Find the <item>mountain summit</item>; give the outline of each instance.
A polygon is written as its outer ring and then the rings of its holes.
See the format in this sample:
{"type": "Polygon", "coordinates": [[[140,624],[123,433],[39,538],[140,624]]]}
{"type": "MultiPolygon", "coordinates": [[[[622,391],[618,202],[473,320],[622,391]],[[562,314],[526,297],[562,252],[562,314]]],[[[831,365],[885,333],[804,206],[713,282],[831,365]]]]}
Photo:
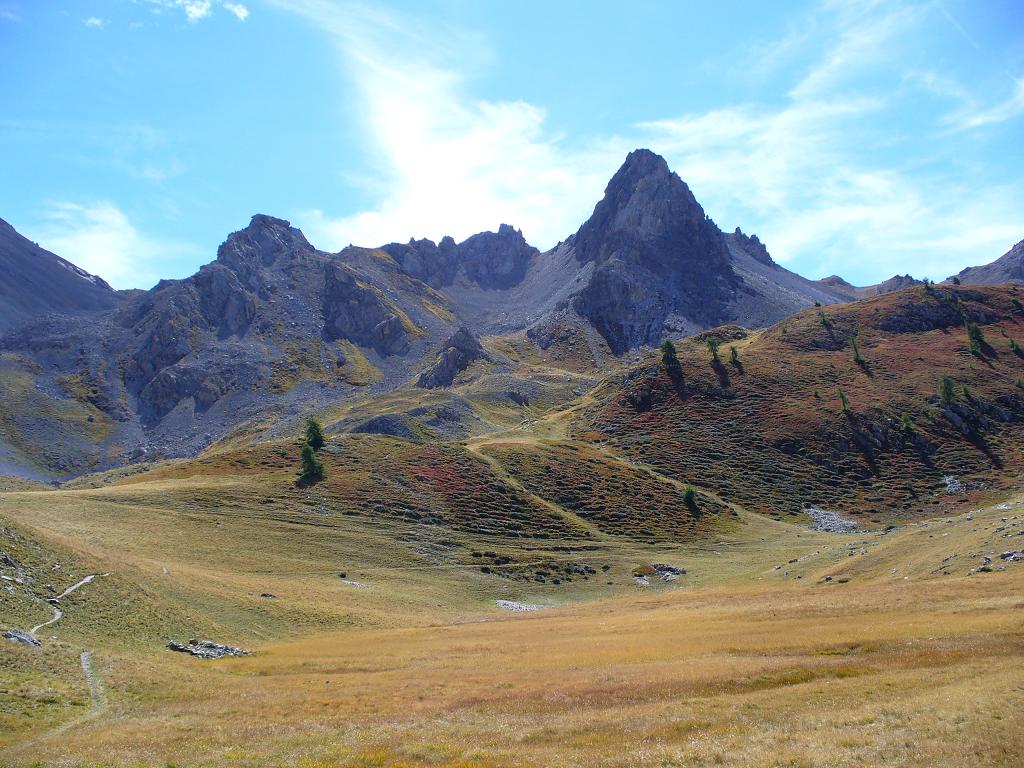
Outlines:
{"type": "Polygon", "coordinates": [[[575,302],[575,309],[598,329],[616,355],[643,344],[656,344],[665,336],[665,322],[674,314],[700,325],[714,325],[726,318],[725,305],[740,283],[730,265],[729,253],[721,231],[707,216],[685,183],[669,167],[663,158],[644,148],[631,152],[618,172],[613,176],[589,220],[581,226],[574,239],[577,259],[595,264],[592,277],[575,302]]]}

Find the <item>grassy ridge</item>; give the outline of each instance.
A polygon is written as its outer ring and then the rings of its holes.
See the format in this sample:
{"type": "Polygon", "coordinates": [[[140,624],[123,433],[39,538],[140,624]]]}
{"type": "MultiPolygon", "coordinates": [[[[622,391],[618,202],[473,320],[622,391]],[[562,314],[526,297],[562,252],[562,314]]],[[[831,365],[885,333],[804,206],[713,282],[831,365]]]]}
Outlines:
{"type": "Polygon", "coordinates": [[[912,289],[850,304],[807,310],[766,331],[721,344],[720,362],[712,363],[703,335],[679,344],[680,367],[673,369],[653,360],[602,386],[575,424],[575,435],[656,467],[667,474],[713,490],[726,499],[770,515],[797,514],[803,503],[834,507],[866,521],[881,523],[907,516],[942,513],[949,505],[944,477],[952,474],[973,491],[997,492],[1009,486],[1024,464],[1020,447],[1024,417],[1024,361],[1009,341],[1024,334],[1024,315],[1014,287],[971,289],[929,287],[912,289]],[[971,354],[964,319],[979,322],[987,340],[979,354],[971,354]],[[939,399],[939,378],[947,372],[954,378],[956,399],[948,404],[939,399]],[[730,362],[728,346],[735,346],[738,360],[730,362]]]}

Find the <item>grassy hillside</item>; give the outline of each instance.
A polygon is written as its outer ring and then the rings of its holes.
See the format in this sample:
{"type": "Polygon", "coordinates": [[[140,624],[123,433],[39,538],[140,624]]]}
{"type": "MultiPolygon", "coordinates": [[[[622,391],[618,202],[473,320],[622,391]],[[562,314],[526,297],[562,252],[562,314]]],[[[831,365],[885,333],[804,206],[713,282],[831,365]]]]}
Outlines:
{"type": "Polygon", "coordinates": [[[402,415],[427,428],[410,438],[333,432],[320,454],[327,471],[322,483],[296,483],[300,443],[295,437],[221,442],[196,459],[155,462],[79,478],[58,488],[0,480],[0,628],[29,629],[62,615],[37,631],[42,648],[0,641],[0,764],[239,766],[607,766],[1016,765],[1024,758],[1017,713],[1024,702],[1021,617],[1024,561],[1000,555],[1024,549],[1024,491],[1019,484],[1024,364],[1011,345],[1024,315],[1013,288],[961,289],[931,287],[803,314],[762,333],[718,328],[720,362],[712,364],[705,336],[680,341],[678,368],[652,356],[594,385],[593,375],[529,361],[515,375],[488,364],[443,393],[404,389],[331,412],[338,429],[375,415],[402,415]],[[251,649],[256,655],[208,662],[166,650],[166,642],[194,636],[251,649]],[[847,534],[813,530],[803,503],[828,508],[863,524],[847,534]],[[428,421],[460,402],[458,440],[428,421]],[[952,398],[943,403],[937,382],[946,370],[957,380],[952,398]],[[536,391],[521,402],[501,394],[534,380],[536,391]],[[965,318],[983,331],[976,353],[970,351],[965,318]],[[497,601],[537,609],[512,616],[497,601]]]}
{"type": "MultiPolygon", "coordinates": [[[[1024,563],[1010,563],[971,576],[984,555],[1002,550],[1009,527],[1022,525],[1019,502],[897,529],[854,536],[826,534],[745,516],[733,534],[706,546],[648,549],[647,554],[688,567],[689,574],[661,587],[590,592],[567,593],[561,608],[520,616],[501,616],[482,599],[502,593],[471,569],[422,569],[414,576],[378,567],[394,546],[387,537],[344,542],[371,534],[344,517],[345,532],[280,531],[276,522],[225,509],[219,527],[168,505],[168,525],[153,527],[152,510],[125,501],[123,513],[143,516],[132,522],[101,511],[112,498],[69,516],[63,493],[7,496],[4,515],[16,504],[34,537],[52,547],[57,519],[74,521],[74,537],[117,573],[81,592],[43,650],[0,645],[3,667],[5,764],[124,765],[488,766],[637,765],[819,765],[824,753],[834,765],[1015,765],[1024,755],[1016,714],[1024,703],[1024,679],[1018,661],[1024,645],[1019,619],[1024,563]],[[173,621],[173,610],[223,610],[222,633],[247,623],[271,634],[246,644],[258,652],[250,657],[205,663],[164,650],[157,644],[91,636],[79,629],[92,613],[120,599],[104,592],[118,584],[150,586],[162,577],[165,595],[182,594],[153,607],[173,621]],[[345,554],[366,589],[321,583],[316,573],[296,571],[295,555],[310,559],[310,571],[350,545],[345,554]],[[284,629],[304,611],[325,615],[346,610],[377,620],[323,631],[284,629]],[[104,699],[94,706],[75,662],[80,649],[89,648],[104,699]],[[433,618],[400,599],[404,595],[435,595],[433,618]],[[274,600],[247,599],[257,576],[278,595],[274,600]]],[[[602,552],[617,565],[635,560],[636,548],[602,552]]],[[[146,609],[136,603],[122,606],[123,615],[146,609]]]]}
{"type": "Polygon", "coordinates": [[[768,330],[750,334],[738,329],[722,329],[685,340],[679,344],[679,366],[666,366],[655,356],[601,386],[574,423],[574,434],[674,477],[715,491],[725,499],[774,516],[798,514],[804,504],[833,508],[865,522],[886,523],[900,518],[945,513],[950,507],[1000,490],[1014,482],[1022,467],[1021,440],[1024,435],[1024,361],[1015,339],[1024,337],[1024,312],[1015,286],[974,289],[927,286],[853,303],[807,310],[768,330]],[[984,337],[973,354],[964,323],[975,323],[984,337]],[[950,375],[953,396],[945,401],[940,394],[940,377],[950,375]],[[718,362],[713,361],[706,340],[720,338],[718,362]]]}

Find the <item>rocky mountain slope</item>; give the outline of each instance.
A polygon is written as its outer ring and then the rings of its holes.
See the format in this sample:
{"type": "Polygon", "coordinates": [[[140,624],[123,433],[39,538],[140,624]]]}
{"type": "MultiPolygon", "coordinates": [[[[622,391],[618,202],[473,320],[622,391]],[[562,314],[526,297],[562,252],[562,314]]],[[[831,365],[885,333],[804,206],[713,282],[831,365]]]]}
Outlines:
{"type": "Polygon", "coordinates": [[[338,428],[417,437],[462,437],[514,422],[581,393],[627,353],[723,324],[762,328],[807,307],[839,303],[916,282],[907,276],[861,290],[838,278],[812,282],[776,264],[758,237],[719,229],[664,159],[647,150],[635,150],[614,175],[592,214],[575,233],[545,253],[530,245],[519,230],[505,224],[457,243],[451,238],[393,243],[374,249],[351,247],[333,255],[319,250],[286,221],[261,214],[221,244],[215,260],[187,279],[162,281],[150,291],[115,293],[105,283],[25,240],[8,225],[0,227],[0,264],[12,278],[0,287],[0,472],[39,478],[62,477],[151,457],[190,456],[217,442],[279,437],[311,410],[337,417],[338,428]],[[450,391],[455,382],[471,385],[471,395],[450,391]]]}
{"type": "Polygon", "coordinates": [[[1005,254],[995,261],[983,266],[970,267],[963,270],[956,276],[963,285],[985,284],[1018,283],[1024,282],[1024,239],[1015,245],[1005,254]]]}
{"type": "Polygon", "coordinates": [[[92,312],[112,308],[118,303],[118,295],[107,283],[23,237],[7,221],[0,220],[0,332],[31,318],[51,313],[72,314],[92,312]]]}

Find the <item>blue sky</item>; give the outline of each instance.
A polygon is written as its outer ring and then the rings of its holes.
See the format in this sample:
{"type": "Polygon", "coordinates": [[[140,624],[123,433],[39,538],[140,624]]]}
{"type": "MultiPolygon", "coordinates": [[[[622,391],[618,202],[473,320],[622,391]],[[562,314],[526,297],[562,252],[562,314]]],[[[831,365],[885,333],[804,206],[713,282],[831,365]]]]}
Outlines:
{"type": "Polygon", "coordinates": [[[507,221],[544,249],[576,230],[629,150],[643,145],[665,155],[720,227],[758,233],[777,260],[811,278],[837,273],[857,283],[872,283],[900,271],[940,279],[964,266],[993,260],[1024,236],[1024,10],[1019,0],[890,2],[857,0],[782,3],[427,0],[369,4],[313,0],[0,0],[0,215],[29,237],[120,287],[148,287],[161,277],[183,277],[214,257],[217,245],[258,211],[288,218],[323,250],[450,234],[458,239],[507,221]]]}

